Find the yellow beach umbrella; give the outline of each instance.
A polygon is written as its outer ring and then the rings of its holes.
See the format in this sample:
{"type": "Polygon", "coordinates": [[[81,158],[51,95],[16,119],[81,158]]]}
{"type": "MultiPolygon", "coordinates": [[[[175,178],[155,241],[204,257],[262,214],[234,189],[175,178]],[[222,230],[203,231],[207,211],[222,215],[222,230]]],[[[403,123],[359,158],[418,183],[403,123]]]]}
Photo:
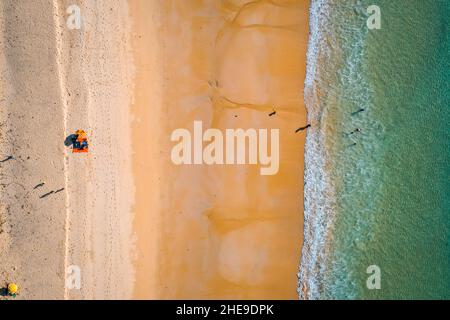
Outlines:
{"type": "Polygon", "coordinates": [[[18,291],[18,287],[15,283],[12,283],[8,284],[8,293],[12,295],[17,293],[18,291]]]}

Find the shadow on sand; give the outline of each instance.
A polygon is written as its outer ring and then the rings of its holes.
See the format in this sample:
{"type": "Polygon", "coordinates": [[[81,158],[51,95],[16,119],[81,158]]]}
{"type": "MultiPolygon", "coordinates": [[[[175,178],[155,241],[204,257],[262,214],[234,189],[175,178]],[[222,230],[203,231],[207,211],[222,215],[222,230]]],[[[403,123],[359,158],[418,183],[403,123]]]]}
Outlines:
{"type": "Polygon", "coordinates": [[[8,289],[6,288],[0,288],[0,296],[6,297],[9,296],[8,291],[8,289]]]}
{"type": "Polygon", "coordinates": [[[68,147],[73,145],[77,137],[78,136],[74,134],[70,134],[72,135],[67,136],[64,143],[66,147],[67,146],[68,147]]]}

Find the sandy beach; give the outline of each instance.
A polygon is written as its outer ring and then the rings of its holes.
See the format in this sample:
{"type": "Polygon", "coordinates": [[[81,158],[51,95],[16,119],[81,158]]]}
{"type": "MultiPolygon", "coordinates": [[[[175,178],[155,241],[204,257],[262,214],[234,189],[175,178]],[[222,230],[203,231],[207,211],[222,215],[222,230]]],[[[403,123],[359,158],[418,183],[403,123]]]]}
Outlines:
{"type": "Polygon", "coordinates": [[[103,299],[130,298],[133,286],[132,249],[133,245],[131,205],[134,191],[131,170],[131,138],[129,108],[131,101],[133,70],[127,5],[121,1],[79,1],[83,22],[80,30],[72,30],[66,27],[67,9],[72,3],[68,1],[2,1],[0,5],[1,41],[2,50],[0,63],[1,79],[1,156],[14,158],[1,164],[2,175],[0,249],[0,273],[2,286],[9,282],[17,282],[20,288],[19,299],[103,299]],[[75,155],[64,144],[65,138],[78,129],[86,130],[90,139],[91,147],[89,154],[75,155]],[[69,290],[65,285],[66,273],[72,265],[80,268],[81,289],[69,290]]]}
{"type": "Polygon", "coordinates": [[[134,145],[135,155],[134,169],[136,180],[135,224],[138,238],[137,280],[135,290],[135,298],[256,299],[260,298],[297,299],[297,273],[302,242],[303,204],[303,152],[305,132],[294,133],[297,128],[305,125],[306,113],[302,95],[308,34],[308,2],[302,1],[130,1],[135,30],[134,39],[137,76],[135,99],[132,109],[135,121],[133,127],[134,141],[140,141],[139,137],[157,136],[148,144],[139,142],[134,145]],[[257,167],[250,165],[230,166],[206,165],[176,166],[171,161],[170,152],[173,145],[168,138],[174,129],[183,128],[191,129],[194,120],[201,120],[206,128],[280,128],[280,170],[276,176],[261,176],[257,167]]]}
{"type": "Polygon", "coordinates": [[[308,0],[228,0],[224,1],[176,0],[81,0],[76,2],[80,9],[82,22],[80,30],[67,28],[68,9],[73,3],[67,0],[13,1],[3,0],[0,4],[0,185],[0,288],[11,282],[19,284],[19,299],[297,299],[297,276],[303,236],[303,156],[306,131],[295,132],[307,123],[303,98],[308,32],[308,0]],[[171,159],[171,133],[178,128],[192,129],[194,121],[202,121],[204,129],[279,129],[280,159],[277,175],[263,176],[256,165],[175,165],[171,159]],[[90,145],[89,154],[73,154],[63,141],[78,129],[86,129],[90,145]],[[81,288],[67,288],[67,270],[76,266],[81,271],[81,288]]]}

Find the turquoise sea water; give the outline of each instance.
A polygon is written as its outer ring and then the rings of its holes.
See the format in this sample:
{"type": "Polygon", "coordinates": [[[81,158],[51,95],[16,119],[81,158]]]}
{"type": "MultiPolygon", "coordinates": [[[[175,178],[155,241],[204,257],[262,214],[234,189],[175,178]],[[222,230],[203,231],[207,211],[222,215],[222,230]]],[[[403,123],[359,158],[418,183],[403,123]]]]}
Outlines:
{"type": "Polygon", "coordinates": [[[448,23],[450,15],[450,0],[312,0],[310,18],[311,34],[308,55],[308,68],[305,89],[309,118],[312,127],[308,134],[305,155],[305,239],[299,275],[299,293],[301,298],[366,299],[450,298],[450,171],[449,167],[450,143],[449,137],[450,107],[450,59],[448,23]],[[367,15],[366,8],[375,4],[381,9],[381,30],[369,30],[366,25],[367,15]],[[377,265],[381,271],[381,290],[369,290],[366,285],[367,267],[377,265]],[[357,127],[362,132],[354,132],[357,127]]]}

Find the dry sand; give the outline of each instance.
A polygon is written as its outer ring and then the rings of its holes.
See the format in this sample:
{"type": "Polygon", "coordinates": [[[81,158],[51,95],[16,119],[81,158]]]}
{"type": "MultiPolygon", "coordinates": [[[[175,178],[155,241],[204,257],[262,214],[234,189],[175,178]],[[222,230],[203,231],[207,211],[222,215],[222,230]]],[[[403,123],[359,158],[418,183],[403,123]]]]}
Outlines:
{"type": "Polygon", "coordinates": [[[15,159],[1,164],[2,178],[0,244],[0,280],[4,286],[10,280],[20,285],[19,298],[32,299],[130,298],[133,286],[132,249],[132,221],[131,208],[133,193],[129,107],[131,100],[133,74],[129,16],[126,3],[120,0],[78,1],[83,19],[81,30],[70,30],[66,27],[67,9],[74,2],[62,0],[25,1],[5,0],[0,3],[1,48],[0,72],[1,78],[1,156],[13,155],[15,159]],[[91,150],[88,155],[74,155],[64,145],[65,138],[77,129],[85,129],[90,137],[91,150]],[[65,286],[65,272],[70,265],[80,266],[82,290],[68,290],[65,286]],[[60,192],[41,198],[42,194],[62,188],[60,192]],[[32,189],[42,181],[46,182],[43,187],[32,189]]]}
{"type": "Polygon", "coordinates": [[[139,298],[258,298],[297,299],[297,273],[302,242],[303,206],[303,152],[305,133],[295,133],[296,129],[305,124],[306,118],[302,92],[305,73],[306,48],[308,33],[308,1],[258,1],[238,0],[216,1],[130,1],[134,28],[134,42],[137,76],[135,100],[132,110],[136,120],[133,126],[135,158],[136,195],[135,208],[139,250],[135,296],[139,298]],[[280,128],[280,172],[274,176],[261,176],[257,166],[174,166],[170,158],[170,134],[174,129],[185,128],[192,130],[193,120],[202,120],[205,128],[280,128]],[[268,117],[271,110],[277,110],[276,116],[268,117]]]}

